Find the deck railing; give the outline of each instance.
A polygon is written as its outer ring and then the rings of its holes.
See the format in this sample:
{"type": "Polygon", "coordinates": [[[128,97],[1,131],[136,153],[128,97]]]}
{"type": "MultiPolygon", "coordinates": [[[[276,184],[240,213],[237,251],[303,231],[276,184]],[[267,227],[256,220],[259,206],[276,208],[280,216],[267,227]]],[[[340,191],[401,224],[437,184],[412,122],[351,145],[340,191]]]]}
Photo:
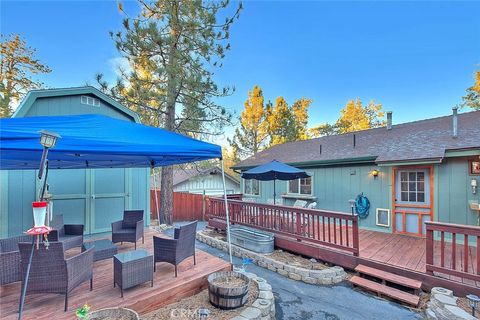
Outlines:
{"type": "MultiPolygon", "coordinates": [[[[228,203],[231,223],[246,225],[267,231],[295,238],[299,240],[323,245],[353,253],[353,255],[358,256],[359,252],[358,216],[345,213],[285,206],[254,203],[235,200],[228,200],[228,203]]],[[[209,203],[209,217],[225,219],[225,204],[223,199],[217,198],[210,198],[209,203]]]]}
{"type": "Polygon", "coordinates": [[[470,279],[476,281],[480,281],[480,227],[454,224],[435,222],[426,222],[426,272],[432,274],[436,272],[456,277],[470,279]],[[449,255],[451,259],[447,259],[448,263],[445,260],[449,255]]]}

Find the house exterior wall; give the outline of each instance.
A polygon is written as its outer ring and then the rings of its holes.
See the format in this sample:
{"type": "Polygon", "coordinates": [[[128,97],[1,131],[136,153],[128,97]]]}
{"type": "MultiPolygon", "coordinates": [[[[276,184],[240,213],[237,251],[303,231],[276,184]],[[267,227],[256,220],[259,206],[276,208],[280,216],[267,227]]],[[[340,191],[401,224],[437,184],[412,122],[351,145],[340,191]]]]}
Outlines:
{"type": "MultiPolygon", "coordinates": [[[[174,192],[188,192],[192,193],[203,194],[204,190],[206,195],[217,195],[223,193],[223,185],[222,176],[219,174],[212,175],[208,175],[200,176],[192,178],[188,180],[178,184],[174,188],[174,192]]],[[[230,179],[226,178],[225,180],[227,193],[230,194],[240,193],[240,187],[238,183],[236,183],[230,179]]]]}
{"type": "MultiPolygon", "coordinates": [[[[317,201],[317,208],[326,210],[346,212],[351,212],[348,200],[353,199],[362,192],[370,201],[371,205],[368,217],[364,219],[359,219],[360,227],[366,229],[385,232],[392,232],[392,167],[379,167],[374,164],[364,165],[332,166],[328,167],[302,168],[313,176],[313,197],[291,197],[285,194],[287,190],[287,181],[276,181],[276,190],[277,198],[282,197],[285,205],[292,205],[296,199],[303,199],[309,202],[317,201]],[[390,227],[376,226],[376,220],[376,208],[390,209],[390,227]],[[375,178],[369,173],[374,169],[380,169],[379,177],[375,178]]],[[[480,201],[479,191],[475,196],[472,192],[470,184],[473,177],[480,183],[480,176],[469,175],[468,160],[467,156],[458,158],[445,158],[441,164],[434,165],[434,199],[433,203],[434,221],[462,224],[477,225],[478,221],[477,214],[469,208],[469,201],[475,200],[480,201]]],[[[245,198],[251,198],[260,203],[266,203],[268,199],[273,199],[273,181],[262,181],[260,185],[260,192],[259,196],[243,194],[245,198]]],[[[241,191],[244,193],[244,179],[241,183],[241,191]]]]}
{"type": "Polygon", "coordinates": [[[436,166],[437,176],[435,210],[435,221],[472,225],[478,225],[478,214],[469,208],[469,201],[480,201],[480,195],[479,190],[474,196],[471,186],[471,179],[475,178],[480,184],[480,176],[470,175],[467,156],[457,158],[446,158],[441,165],[436,166]]]}
{"type": "MultiPolygon", "coordinates": [[[[130,168],[126,169],[73,169],[49,170],[48,182],[50,187],[49,191],[53,196],[53,214],[64,214],[65,223],[77,223],[85,225],[86,234],[111,231],[110,223],[121,219],[124,210],[133,209],[143,209],[145,213],[145,224],[149,224],[149,210],[150,169],[140,168],[130,168]]],[[[10,171],[0,170],[0,226],[0,237],[4,237],[18,235],[32,226],[32,213],[31,204],[39,193],[40,187],[36,170],[16,170],[10,171]]],[[[132,117],[124,113],[100,99],[100,107],[85,105],[80,103],[80,94],[71,96],[38,98],[23,116],[38,116],[67,115],[91,113],[95,113],[126,120],[135,121],[132,117]]]]}

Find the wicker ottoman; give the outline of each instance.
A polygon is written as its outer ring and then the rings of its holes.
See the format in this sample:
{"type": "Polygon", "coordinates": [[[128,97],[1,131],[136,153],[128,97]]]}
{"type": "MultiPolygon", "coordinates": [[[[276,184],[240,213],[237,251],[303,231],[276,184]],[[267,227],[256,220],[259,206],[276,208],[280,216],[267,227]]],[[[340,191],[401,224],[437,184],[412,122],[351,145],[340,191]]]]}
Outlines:
{"type": "Polygon", "coordinates": [[[97,261],[112,258],[116,253],[117,255],[118,250],[115,244],[109,240],[107,239],[103,239],[99,240],[88,242],[83,243],[82,248],[82,252],[87,250],[91,247],[94,246],[94,261],[97,261]]]}
{"type": "Polygon", "coordinates": [[[151,280],[151,285],[153,288],[153,256],[144,250],[134,250],[114,255],[114,287],[118,284],[121,290],[121,297],[123,297],[123,290],[143,283],[151,280]]]}

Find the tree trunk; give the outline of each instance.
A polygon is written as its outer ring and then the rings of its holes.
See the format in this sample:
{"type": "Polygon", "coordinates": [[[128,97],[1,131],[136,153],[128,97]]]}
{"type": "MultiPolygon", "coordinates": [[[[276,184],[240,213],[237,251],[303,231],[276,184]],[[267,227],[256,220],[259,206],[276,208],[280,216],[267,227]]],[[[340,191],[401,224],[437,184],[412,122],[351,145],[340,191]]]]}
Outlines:
{"type": "MultiPolygon", "coordinates": [[[[167,85],[167,98],[165,118],[164,129],[171,131],[175,131],[175,107],[178,94],[177,90],[179,90],[178,86],[177,63],[178,24],[178,4],[173,1],[169,22],[171,26],[172,43],[171,41],[168,57],[169,57],[167,71],[168,82],[167,85]]],[[[173,224],[173,168],[169,166],[162,169],[161,179],[161,198],[162,200],[160,208],[161,215],[169,226],[173,224]]]]}

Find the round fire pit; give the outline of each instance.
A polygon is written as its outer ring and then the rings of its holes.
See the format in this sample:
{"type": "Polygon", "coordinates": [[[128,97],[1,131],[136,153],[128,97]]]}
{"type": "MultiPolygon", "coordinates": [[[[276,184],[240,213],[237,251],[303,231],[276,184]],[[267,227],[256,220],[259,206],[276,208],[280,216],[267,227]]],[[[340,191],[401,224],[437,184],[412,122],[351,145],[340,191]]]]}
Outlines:
{"type": "Polygon", "coordinates": [[[130,309],[124,308],[107,308],[105,309],[101,309],[93,312],[88,315],[88,320],[111,320],[115,319],[120,320],[140,320],[139,315],[134,311],[130,309]]]}
{"type": "Polygon", "coordinates": [[[250,285],[250,279],[242,273],[231,271],[225,271],[213,273],[208,277],[209,289],[209,299],[211,304],[219,309],[228,310],[239,308],[247,302],[248,298],[248,292],[250,285]]]}

